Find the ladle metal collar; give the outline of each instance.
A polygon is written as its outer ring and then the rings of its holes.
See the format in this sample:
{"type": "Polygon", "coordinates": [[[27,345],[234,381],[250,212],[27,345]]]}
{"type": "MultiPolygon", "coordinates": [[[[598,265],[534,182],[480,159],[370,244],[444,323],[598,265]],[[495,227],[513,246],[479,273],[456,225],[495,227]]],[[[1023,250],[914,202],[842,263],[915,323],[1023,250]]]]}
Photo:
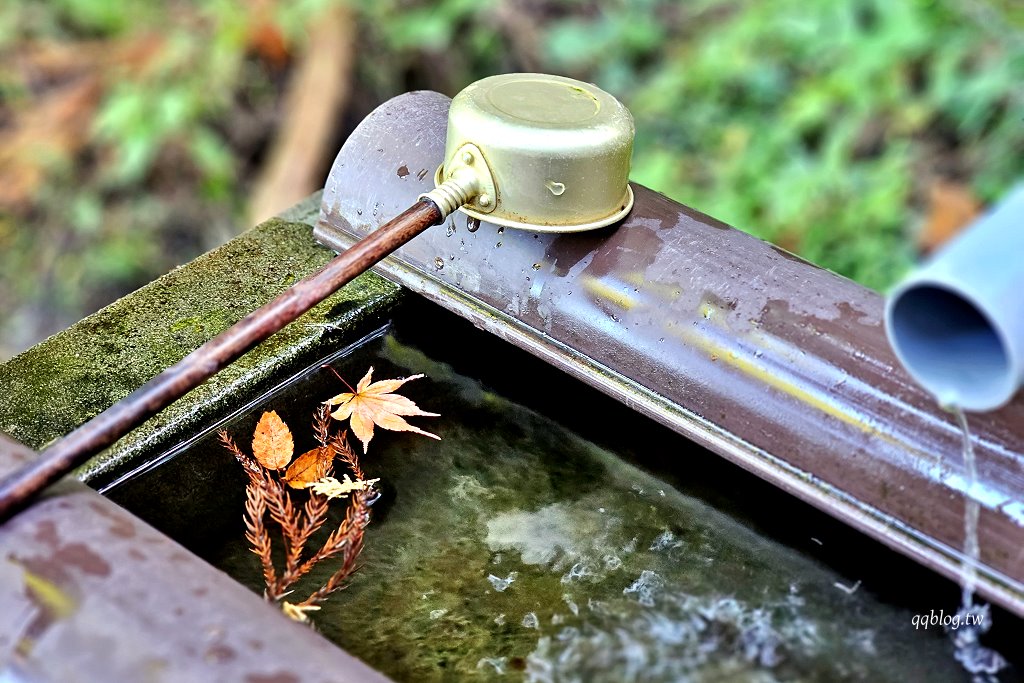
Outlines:
{"type": "Polygon", "coordinates": [[[519,73],[488,77],[469,85],[453,99],[449,113],[444,163],[436,170],[434,190],[421,196],[435,202],[446,215],[459,208],[470,216],[498,225],[548,232],[573,232],[603,227],[622,219],[632,207],[634,197],[628,183],[634,128],[630,112],[617,99],[593,85],[565,77],[543,74],[519,73]]]}

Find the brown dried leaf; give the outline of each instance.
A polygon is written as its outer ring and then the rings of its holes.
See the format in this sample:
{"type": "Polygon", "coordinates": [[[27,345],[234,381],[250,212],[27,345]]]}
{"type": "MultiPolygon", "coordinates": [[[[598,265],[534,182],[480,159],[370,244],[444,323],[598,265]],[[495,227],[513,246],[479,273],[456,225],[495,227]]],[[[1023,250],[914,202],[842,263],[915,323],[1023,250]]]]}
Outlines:
{"type": "Polygon", "coordinates": [[[255,430],[252,445],[253,454],[259,463],[268,469],[275,470],[281,469],[287,466],[291,459],[294,451],[294,445],[291,433],[284,421],[277,415],[276,411],[264,412],[259,421],[255,430]]]}
{"type": "Polygon", "coordinates": [[[285,474],[285,480],[291,488],[303,489],[327,476],[334,458],[334,449],[328,446],[315,448],[297,457],[288,468],[285,474]]]}
{"type": "Polygon", "coordinates": [[[362,443],[365,453],[372,438],[375,425],[393,431],[410,431],[437,439],[441,438],[407,423],[401,416],[438,416],[438,414],[420,410],[414,402],[403,396],[393,393],[406,382],[424,376],[420,374],[401,379],[386,380],[370,383],[373,369],[372,366],[356,387],[356,391],[341,393],[325,402],[329,405],[339,406],[331,415],[336,419],[341,420],[350,419],[352,431],[362,443]]]}

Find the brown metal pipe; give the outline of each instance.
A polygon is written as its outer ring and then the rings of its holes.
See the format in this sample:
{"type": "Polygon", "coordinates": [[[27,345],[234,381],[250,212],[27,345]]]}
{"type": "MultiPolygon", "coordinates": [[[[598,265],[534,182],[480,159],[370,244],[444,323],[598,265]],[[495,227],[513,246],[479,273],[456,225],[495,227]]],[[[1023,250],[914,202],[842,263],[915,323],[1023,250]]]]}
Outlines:
{"type": "Polygon", "coordinates": [[[132,393],[43,451],[31,463],[0,480],[0,521],[5,520],[24,506],[38,493],[88,458],[109,446],[132,429],[208,379],[252,348],[278,331],[414,237],[442,219],[441,212],[432,201],[420,201],[336,257],[315,274],[301,280],[277,297],[203,345],[132,393]]]}

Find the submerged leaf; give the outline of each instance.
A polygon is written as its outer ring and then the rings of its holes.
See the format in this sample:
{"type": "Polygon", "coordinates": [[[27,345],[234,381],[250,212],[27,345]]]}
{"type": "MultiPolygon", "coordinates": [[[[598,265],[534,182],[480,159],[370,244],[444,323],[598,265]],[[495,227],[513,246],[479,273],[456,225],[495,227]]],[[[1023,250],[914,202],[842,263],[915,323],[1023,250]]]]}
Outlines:
{"type": "Polygon", "coordinates": [[[370,383],[373,369],[372,366],[356,387],[355,392],[345,392],[329,399],[326,404],[339,407],[331,414],[336,420],[350,419],[352,431],[362,443],[365,453],[373,436],[375,426],[394,431],[409,431],[437,439],[441,437],[409,424],[400,416],[438,416],[438,414],[420,410],[414,402],[403,396],[393,393],[406,382],[424,376],[420,374],[401,379],[386,380],[370,383]]]}
{"type": "Polygon", "coordinates": [[[287,426],[274,410],[262,414],[255,430],[252,445],[253,454],[259,463],[268,469],[275,470],[281,469],[288,465],[292,457],[294,450],[293,438],[287,426]]]}
{"type": "Polygon", "coordinates": [[[364,480],[360,479],[352,480],[349,475],[345,474],[342,481],[332,477],[325,477],[320,480],[315,482],[310,485],[314,493],[324,496],[330,499],[341,498],[346,496],[353,491],[362,491],[372,488],[373,484],[379,481],[379,478],[364,480]]]}
{"type": "Polygon", "coordinates": [[[289,486],[298,489],[304,488],[324,478],[330,470],[335,454],[333,447],[327,446],[315,448],[297,457],[286,470],[285,479],[289,486]]]}

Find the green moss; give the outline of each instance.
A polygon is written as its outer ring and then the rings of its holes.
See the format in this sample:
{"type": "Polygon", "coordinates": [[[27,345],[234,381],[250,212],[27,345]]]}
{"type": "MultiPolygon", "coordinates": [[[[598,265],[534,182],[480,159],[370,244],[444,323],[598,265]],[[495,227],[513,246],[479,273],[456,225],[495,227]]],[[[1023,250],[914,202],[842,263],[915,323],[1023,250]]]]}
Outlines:
{"type": "MultiPolygon", "coordinates": [[[[273,219],[139,289],[0,366],[0,429],[37,450],[87,421],[303,277],[319,269],[334,253],[315,243],[310,230],[318,199],[314,196],[285,214],[296,221],[273,219]]],[[[277,379],[292,373],[352,341],[381,322],[399,296],[399,288],[373,274],[364,274],[335,294],[85,465],[78,473],[87,480],[123,467],[130,460],[172,445],[202,425],[223,416],[269,388],[277,379]]]]}

